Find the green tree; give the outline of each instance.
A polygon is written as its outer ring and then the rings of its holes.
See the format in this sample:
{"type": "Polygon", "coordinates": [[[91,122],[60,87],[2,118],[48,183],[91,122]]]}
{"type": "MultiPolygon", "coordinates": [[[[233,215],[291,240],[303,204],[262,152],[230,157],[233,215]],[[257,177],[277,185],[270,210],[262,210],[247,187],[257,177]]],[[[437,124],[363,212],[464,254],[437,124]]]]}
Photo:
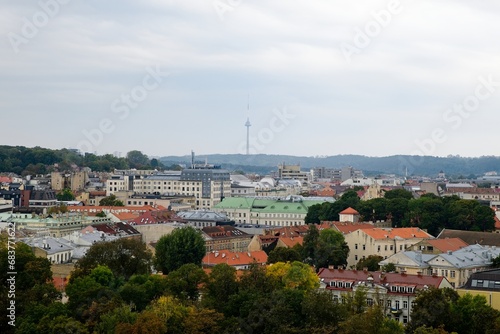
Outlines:
{"type": "Polygon", "coordinates": [[[167,279],[159,275],[154,275],[144,274],[142,275],[133,275],[128,282],[127,282],[119,289],[119,293],[122,299],[128,304],[133,306],[138,311],[143,311],[150,302],[164,294],[167,290],[167,279]]]}
{"type": "Polygon", "coordinates": [[[330,265],[338,266],[339,265],[347,265],[347,258],[349,253],[349,249],[343,235],[339,232],[332,229],[325,229],[320,232],[318,242],[315,251],[314,264],[317,270],[320,268],[328,267],[330,265]]]}
{"type": "Polygon", "coordinates": [[[315,260],[315,253],[319,240],[319,231],[315,224],[308,224],[309,228],[304,237],[303,242],[303,254],[304,262],[310,264],[314,264],[315,260]]]}
{"type": "Polygon", "coordinates": [[[449,288],[439,289],[432,287],[426,290],[421,290],[415,300],[415,305],[413,309],[411,319],[407,326],[407,332],[411,333],[418,328],[422,326],[437,328],[444,326],[444,329],[449,330],[453,323],[452,304],[458,300],[459,296],[453,289],[449,288]]]}
{"type": "Polygon", "coordinates": [[[171,234],[163,236],[160,238],[156,246],[156,253],[155,264],[156,268],[166,274],[178,269],[185,264],[191,263],[197,265],[201,265],[201,262],[205,254],[205,242],[199,231],[191,227],[184,227],[186,228],[175,229],[171,234]]]}
{"type": "Polygon", "coordinates": [[[393,263],[389,263],[387,264],[383,266],[382,266],[381,270],[385,272],[396,272],[397,268],[396,267],[393,263]]]}
{"type": "Polygon", "coordinates": [[[312,291],[307,292],[302,303],[302,312],[304,315],[305,328],[308,333],[315,331],[323,333],[333,333],[337,332],[339,323],[343,321],[347,318],[347,309],[341,304],[333,300],[331,292],[327,291],[312,290],[312,291]]]}
{"type": "Polygon", "coordinates": [[[379,262],[383,261],[383,257],[382,256],[374,255],[370,255],[364,259],[360,259],[356,265],[356,269],[358,270],[362,270],[366,267],[368,271],[377,271],[379,268],[379,262]]]}
{"type": "Polygon", "coordinates": [[[453,322],[445,325],[453,331],[466,334],[487,333],[499,333],[496,330],[500,315],[499,311],[494,309],[488,305],[485,297],[480,295],[473,296],[468,293],[459,298],[451,304],[451,311],[453,322]]]}
{"type": "Polygon", "coordinates": [[[409,200],[413,199],[413,193],[404,189],[394,189],[386,192],[385,191],[384,198],[389,199],[405,199],[409,200]]]}
{"type": "Polygon", "coordinates": [[[149,167],[149,160],[148,156],[137,150],[134,150],[127,153],[127,160],[131,168],[142,169],[146,167],[149,167]]]}
{"type": "Polygon", "coordinates": [[[121,200],[117,199],[115,195],[113,194],[100,200],[99,205],[100,206],[124,206],[124,204],[121,200]]]}
{"type": "Polygon", "coordinates": [[[75,197],[71,189],[66,188],[56,194],[56,197],[58,201],[71,201],[75,200],[75,197]]]}
{"type": "Polygon", "coordinates": [[[296,261],[291,263],[277,262],[267,268],[267,274],[275,279],[282,284],[283,287],[291,289],[295,289],[308,291],[319,287],[319,280],[313,269],[308,265],[298,261],[296,261]]]}
{"type": "Polygon", "coordinates": [[[225,314],[229,314],[227,307],[231,296],[236,295],[238,292],[239,286],[236,275],[236,269],[224,263],[213,266],[204,288],[203,304],[225,314]]]}
{"type": "Polygon", "coordinates": [[[187,300],[196,301],[199,297],[199,292],[200,285],[205,283],[207,280],[207,276],[203,269],[198,265],[191,263],[182,265],[179,269],[170,272],[167,277],[167,284],[170,294],[182,301],[187,300]]]}
{"type": "Polygon", "coordinates": [[[84,257],[75,264],[75,271],[72,275],[72,278],[82,276],[89,274],[91,270],[95,268],[99,265],[103,265],[108,267],[116,277],[123,277],[126,281],[133,275],[149,274],[151,272],[152,260],[152,253],[146,248],[146,244],[137,239],[122,238],[108,242],[97,242],[88,250],[84,257]]]}
{"type": "Polygon", "coordinates": [[[299,261],[303,260],[301,255],[297,250],[293,248],[281,247],[277,247],[269,253],[268,259],[267,263],[270,264],[278,262],[290,262],[299,261]]]}

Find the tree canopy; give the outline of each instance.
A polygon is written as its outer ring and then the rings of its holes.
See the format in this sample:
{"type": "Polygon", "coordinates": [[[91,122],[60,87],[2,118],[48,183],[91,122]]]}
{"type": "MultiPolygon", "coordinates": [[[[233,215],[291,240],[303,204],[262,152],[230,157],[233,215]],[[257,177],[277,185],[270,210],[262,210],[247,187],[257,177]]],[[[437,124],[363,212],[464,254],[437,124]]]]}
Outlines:
{"type": "Polygon", "coordinates": [[[163,236],[158,240],[156,247],[156,252],[155,265],[158,270],[166,274],[178,269],[185,264],[194,264],[200,266],[205,253],[205,242],[199,231],[191,227],[186,227],[182,228],[176,229],[171,233],[163,236]]]}

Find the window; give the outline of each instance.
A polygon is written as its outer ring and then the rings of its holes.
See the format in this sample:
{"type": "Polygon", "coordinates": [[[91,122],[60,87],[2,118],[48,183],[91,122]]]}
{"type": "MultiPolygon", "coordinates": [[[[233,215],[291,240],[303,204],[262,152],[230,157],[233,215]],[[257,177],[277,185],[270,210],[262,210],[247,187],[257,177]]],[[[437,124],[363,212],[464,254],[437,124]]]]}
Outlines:
{"type": "Polygon", "coordinates": [[[355,249],[358,249],[358,244],[355,244],[355,249]]]}
{"type": "Polygon", "coordinates": [[[451,278],[455,278],[456,272],[453,270],[450,271],[450,276],[451,278]]]}
{"type": "Polygon", "coordinates": [[[358,255],[355,255],[355,259],[357,262],[358,258],[358,255]]]}
{"type": "Polygon", "coordinates": [[[335,287],[335,281],[331,281],[330,284],[331,287],[335,287]]]}
{"type": "Polygon", "coordinates": [[[408,308],[408,301],[404,300],[406,301],[403,301],[403,308],[406,309],[408,308]]]}
{"type": "Polygon", "coordinates": [[[390,245],[390,251],[393,251],[394,247],[393,245],[390,245]]]}
{"type": "Polygon", "coordinates": [[[366,250],[366,246],[367,245],[363,244],[363,250],[366,250]]]}
{"type": "Polygon", "coordinates": [[[387,245],[385,245],[384,249],[385,247],[385,251],[387,251],[387,245]]]}
{"type": "Polygon", "coordinates": [[[403,322],[404,324],[408,323],[408,316],[403,316],[403,322]]]}
{"type": "Polygon", "coordinates": [[[371,298],[367,298],[366,302],[368,306],[373,306],[374,302],[373,304],[373,299],[371,298]]]}
{"type": "Polygon", "coordinates": [[[380,252],[381,251],[381,247],[379,244],[377,247],[377,251],[380,252]]]}
{"type": "Polygon", "coordinates": [[[395,302],[395,309],[398,310],[400,309],[400,302],[401,301],[397,300],[395,302]]]}

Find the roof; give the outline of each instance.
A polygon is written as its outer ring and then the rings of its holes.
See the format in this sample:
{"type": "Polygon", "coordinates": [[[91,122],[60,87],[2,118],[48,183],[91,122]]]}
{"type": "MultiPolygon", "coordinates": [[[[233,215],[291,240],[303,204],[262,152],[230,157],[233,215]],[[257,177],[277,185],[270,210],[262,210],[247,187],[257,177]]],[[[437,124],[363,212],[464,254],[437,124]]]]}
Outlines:
{"type": "Polygon", "coordinates": [[[252,264],[254,262],[261,264],[265,264],[267,261],[267,255],[264,251],[242,252],[232,252],[228,250],[220,250],[222,251],[217,251],[206,254],[202,261],[203,265],[208,266],[214,266],[218,264],[225,263],[231,266],[239,266],[252,264]]]}
{"type": "Polygon", "coordinates": [[[494,217],[495,221],[495,230],[500,230],[500,218],[499,220],[498,216],[495,215],[494,217]]]}
{"type": "Polygon", "coordinates": [[[437,249],[442,252],[453,251],[455,251],[468,246],[468,244],[461,239],[459,238],[446,238],[444,239],[433,239],[427,240],[428,243],[436,249],[437,249]]]}
{"type": "Polygon", "coordinates": [[[403,239],[422,238],[432,238],[434,237],[419,228],[411,227],[409,228],[381,228],[363,229],[362,231],[370,236],[375,239],[392,239],[399,238],[403,239]]]}
{"type": "Polygon", "coordinates": [[[289,248],[291,248],[298,244],[301,245],[303,244],[303,238],[302,236],[299,236],[295,237],[280,237],[279,240],[289,248]]]}
{"type": "Polygon", "coordinates": [[[318,273],[318,275],[324,282],[328,283],[333,280],[348,280],[356,282],[364,282],[368,281],[368,277],[372,277],[374,284],[384,284],[403,286],[413,286],[417,289],[424,289],[426,286],[439,288],[446,278],[441,276],[416,275],[412,275],[401,273],[385,273],[377,271],[373,272],[358,270],[351,270],[335,269],[321,268],[318,273]]]}
{"type": "Polygon", "coordinates": [[[374,225],[369,223],[365,223],[359,222],[356,223],[352,222],[322,222],[325,223],[330,223],[330,226],[335,229],[344,234],[346,234],[355,231],[359,229],[373,229],[374,225]]]}
{"type": "Polygon", "coordinates": [[[348,215],[359,215],[359,212],[352,208],[353,207],[348,207],[348,208],[340,212],[339,214],[348,215]]]}
{"type": "Polygon", "coordinates": [[[40,237],[25,241],[25,243],[31,247],[35,247],[44,250],[48,255],[55,254],[61,252],[72,251],[74,248],[66,244],[67,243],[60,242],[59,238],[47,237],[40,237]]]}
{"type": "Polygon", "coordinates": [[[177,216],[175,212],[166,210],[162,211],[152,211],[146,212],[129,222],[133,225],[138,225],[157,224],[175,222],[185,222],[185,220],[177,216]]]}
{"type": "Polygon", "coordinates": [[[472,273],[465,285],[461,288],[468,290],[477,290],[496,291],[500,291],[500,268],[496,268],[488,270],[472,273]]]}
{"type": "Polygon", "coordinates": [[[245,232],[231,226],[227,225],[222,225],[224,226],[215,226],[203,227],[202,229],[203,233],[207,234],[209,237],[214,238],[219,238],[242,237],[252,237],[252,235],[248,234],[245,232]]]}
{"type": "Polygon", "coordinates": [[[313,205],[322,203],[326,200],[310,200],[301,198],[300,200],[264,199],[248,197],[227,197],[221,202],[214,206],[214,208],[221,209],[249,209],[255,212],[272,213],[300,213],[307,214],[308,208],[313,205]]]}
{"type": "Polygon", "coordinates": [[[490,265],[492,259],[498,257],[500,254],[500,249],[495,246],[491,247],[474,244],[453,252],[438,254],[428,262],[432,266],[438,266],[444,260],[456,268],[464,268],[485,267],[490,265]]]}
{"type": "Polygon", "coordinates": [[[128,221],[133,220],[138,217],[138,214],[140,213],[132,212],[118,212],[114,213],[110,213],[113,215],[121,221],[128,221]]]}
{"type": "Polygon", "coordinates": [[[178,212],[177,215],[182,218],[186,219],[188,221],[202,221],[213,222],[226,221],[230,221],[226,214],[212,211],[204,210],[197,210],[193,211],[186,211],[178,212]]]}
{"type": "Polygon", "coordinates": [[[500,246],[500,234],[488,232],[465,231],[459,230],[443,229],[437,237],[438,239],[453,238],[460,238],[465,242],[470,245],[478,244],[482,245],[495,246],[500,246]]]}
{"type": "Polygon", "coordinates": [[[282,227],[280,228],[267,231],[266,232],[267,235],[273,235],[279,237],[295,237],[306,234],[310,226],[304,225],[299,225],[297,226],[292,226],[282,227]]]}

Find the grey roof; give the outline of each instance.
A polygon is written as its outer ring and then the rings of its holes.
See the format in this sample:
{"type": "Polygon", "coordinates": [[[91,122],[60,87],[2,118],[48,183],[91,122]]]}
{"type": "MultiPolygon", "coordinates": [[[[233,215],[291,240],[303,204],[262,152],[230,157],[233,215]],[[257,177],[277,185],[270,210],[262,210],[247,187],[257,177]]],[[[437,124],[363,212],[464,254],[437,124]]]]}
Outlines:
{"type": "Polygon", "coordinates": [[[23,241],[31,247],[34,247],[42,249],[48,253],[46,254],[55,254],[61,252],[74,250],[74,247],[69,246],[66,242],[61,242],[59,238],[47,237],[37,237],[39,238],[34,238],[23,241]]]}
{"type": "Polygon", "coordinates": [[[466,283],[461,289],[474,290],[499,291],[500,291],[500,268],[495,268],[493,269],[487,270],[474,273],[471,275],[466,283]]]}
{"type": "Polygon", "coordinates": [[[477,245],[478,244],[468,246],[454,252],[450,252],[436,255],[436,259],[440,257],[453,265],[457,268],[465,268],[483,266],[487,266],[491,264],[492,259],[498,257],[500,254],[500,249],[494,246],[493,247],[477,245]]]}
{"type": "Polygon", "coordinates": [[[182,218],[186,219],[188,221],[228,221],[230,220],[225,214],[217,212],[205,210],[198,210],[194,211],[183,211],[178,213],[177,215],[182,218]]]}

